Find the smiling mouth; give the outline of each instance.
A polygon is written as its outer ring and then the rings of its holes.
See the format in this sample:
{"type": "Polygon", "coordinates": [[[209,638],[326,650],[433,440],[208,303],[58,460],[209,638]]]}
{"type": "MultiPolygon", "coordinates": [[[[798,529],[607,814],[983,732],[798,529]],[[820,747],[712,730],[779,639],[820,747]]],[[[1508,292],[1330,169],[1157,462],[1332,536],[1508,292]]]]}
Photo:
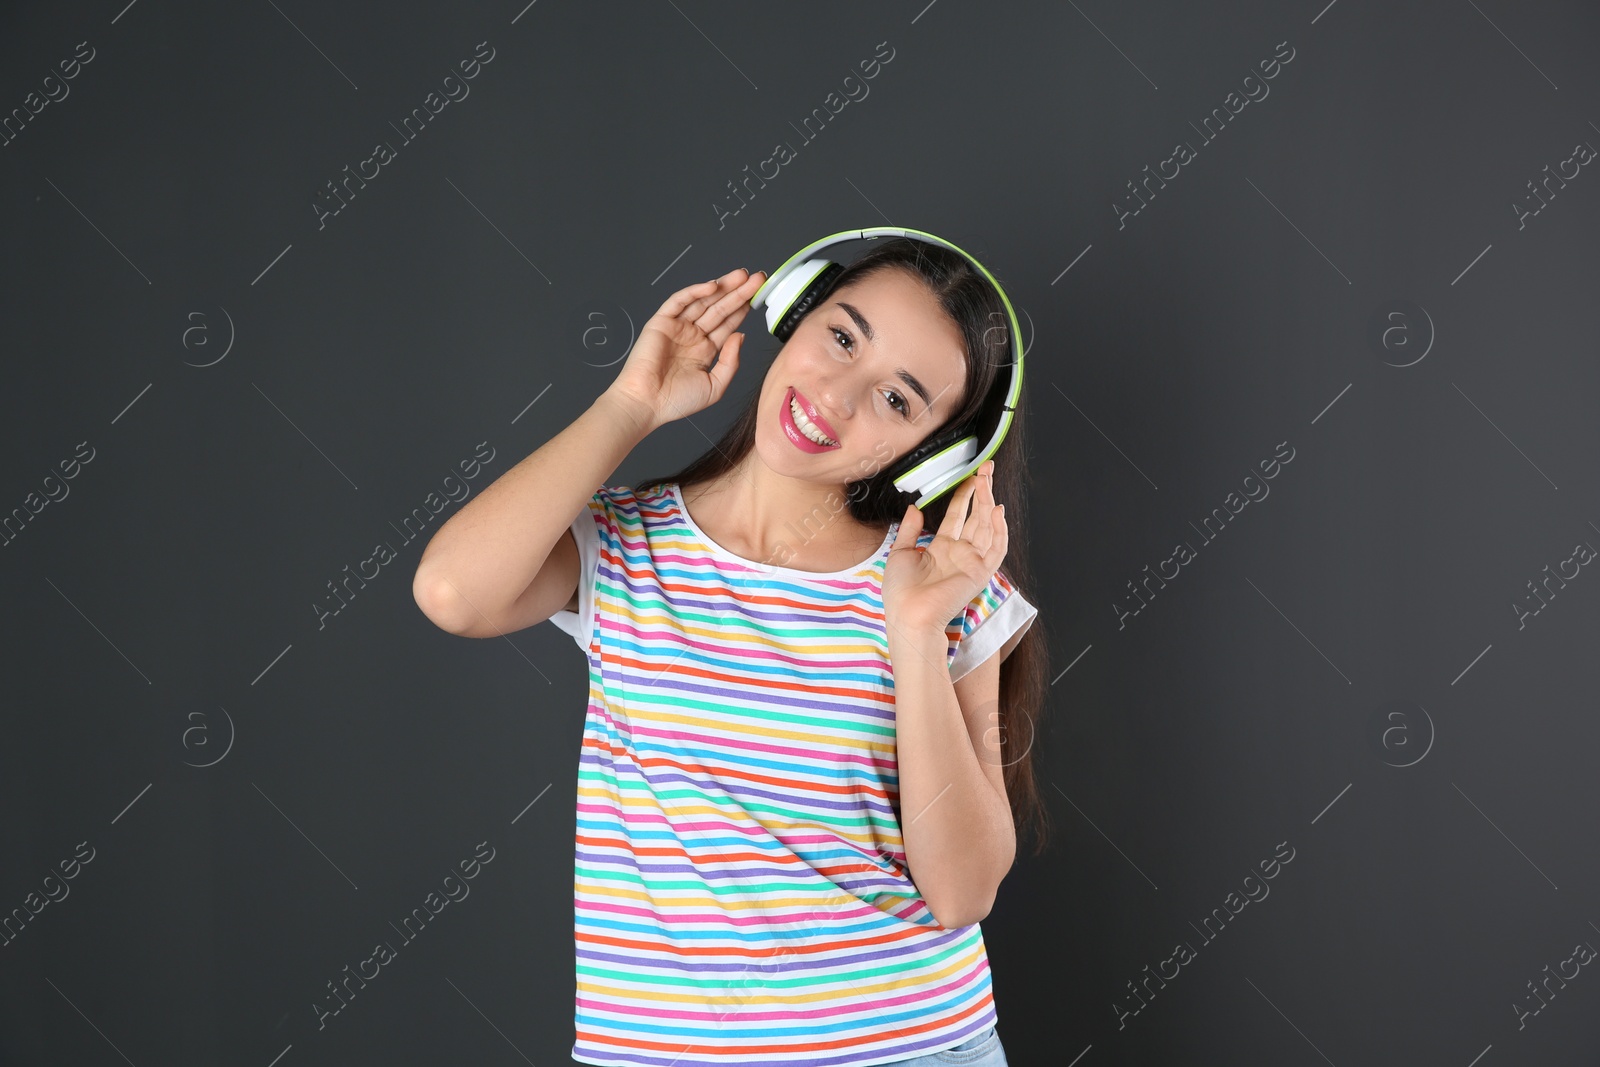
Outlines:
{"type": "Polygon", "coordinates": [[[825,435],[811,421],[800,404],[795,393],[791,390],[789,400],[789,415],[796,428],[813,443],[826,447],[837,447],[839,442],[825,435]]]}

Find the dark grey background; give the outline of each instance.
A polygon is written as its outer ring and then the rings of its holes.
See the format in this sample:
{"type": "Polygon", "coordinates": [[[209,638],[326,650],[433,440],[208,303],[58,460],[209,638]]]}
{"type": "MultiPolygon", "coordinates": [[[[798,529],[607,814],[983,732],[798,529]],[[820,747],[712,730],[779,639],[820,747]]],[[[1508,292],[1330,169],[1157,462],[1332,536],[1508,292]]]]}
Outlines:
{"type": "MultiPolygon", "coordinates": [[[[1031,543],[1053,662],[1043,773],[1059,836],[1045,858],[1021,857],[985,924],[1002,1035],[1013,1064],[1595,1064],[1600,1036],[1600,978],[1585,970],[1522,1022],[1538,982],[1600,935],[1595,689],[1600,582],[1587,567],[1520,623],[1516,606],[1581,543],[1599,545],[1595,345],[1600,180],[1589,165],[1520,225],[1516,205],[1581,142],[1600,146],[1593,6],[1457,0],[1404,4],[850,4],[574,3],[339,6],[113,2],[7,8],[0,16],[0,113],[10,114],[86,40],[95,57],[0,150],[5,235],[0,583],[8,614],[5,718],[0,1057],[6,1064],[564,1064],[572,1041],[572,803],[586,687],[582,653],[552,625],[482,642],[444,635],[413,605],[410,577],[452,484],[473,494],[568,424],[611,382],[634,329],[675,289],[738,267],[771,270],[809,240],[849,227],[899,223],[942,234],[986,260],[1026,315],[1033,470],[1031,543]],[[362,159],[482,41],[495,58],[340,214],[317,226],[316,191],[362,159]],[[792,129],[883,42],[895,56],[810,145],[792,129]],[[494,857],[410,944],[393,928],[483,842],[494,857]],[[319,1028],[315,1004],[383,939],[404,947],[350,1005],[319,1028]],[[1294,856],[1213,942],[1198,929],[1283,842],[1294,856]],[[720,228],[715,203],[783,139],[798,157],[720,228]],[[1294,58],[1208,143],[1197,127],[1281,45],[1294,58]],[[1182,140],[1196,158],[1120,227],[1115,205],[1182,140]],[[382,541],[397,555],[335,615],[329,587],[382,541]],[[1183,540],[1196,556],[1134,616],[1131,587],[1183,540]],[[1140,1012],[1130,987],[1182,943],[1195,955],[1140,1012]],[[1271,490],[1206,541],[1205,517],[1263,485],[1271,490]],[[1264,483],[1249,477],[1286,442],[1294,457],[1264,483]],[[52,880],[84,841],[94,859],[52,880]]],[[[619,485],[707,448],[777,350],[750,317],[751,345],[729,402],[659,432],[609,480],[619,485]]]]}

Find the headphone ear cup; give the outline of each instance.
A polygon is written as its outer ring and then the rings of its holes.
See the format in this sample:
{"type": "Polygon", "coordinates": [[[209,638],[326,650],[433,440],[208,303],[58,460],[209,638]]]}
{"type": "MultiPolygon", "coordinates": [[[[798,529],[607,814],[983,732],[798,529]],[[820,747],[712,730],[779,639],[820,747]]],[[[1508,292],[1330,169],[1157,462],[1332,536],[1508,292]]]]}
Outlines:
{"type": "MultiPolygon", "coordinates": [[[[978,442],[970,427],[951,427],[937,434],[905,456],[891,470],[889,480],[891,485],[918,466],[948,449],[954,449],[954,454],[938,465],[941,471],[937,473],[931,468],[921,480],[923,486],[915,486],[899,491],[911,495],[920,495],[925,488],[942,480],[944,470],[960,468],[976,454],[978,442]]],[[[945,490],[935,495],[942,495],[945,490]]]]}
{"type": "Polygon", "coordinates": [[[811,283],[797,295],[787,310],[772,327],[771,332],[779,341],[786,342],[807,313],[825,298],[832,288],[834,280],[845,268],[840,264],[830,263],[811,283]]]}

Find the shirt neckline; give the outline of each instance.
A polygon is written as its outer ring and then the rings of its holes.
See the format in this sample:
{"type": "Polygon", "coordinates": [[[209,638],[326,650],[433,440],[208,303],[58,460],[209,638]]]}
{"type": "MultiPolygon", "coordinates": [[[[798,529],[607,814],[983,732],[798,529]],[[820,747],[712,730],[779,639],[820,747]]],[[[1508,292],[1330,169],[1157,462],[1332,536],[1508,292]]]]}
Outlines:
{"type": "Polygon", "coordinates": [[[851,577],[870,566],[894,540],[899,526],[899,520],[892,522],[883,540],[873,554],[855,565],[833,572],[817,572],[753,561],[732,552],[711,539],[692,518],[685,503],[678,482],[667,483],[668,491],[672,497],[683,520],[690,529],[714,554],[757,571],[814,580],[851,577]]]}

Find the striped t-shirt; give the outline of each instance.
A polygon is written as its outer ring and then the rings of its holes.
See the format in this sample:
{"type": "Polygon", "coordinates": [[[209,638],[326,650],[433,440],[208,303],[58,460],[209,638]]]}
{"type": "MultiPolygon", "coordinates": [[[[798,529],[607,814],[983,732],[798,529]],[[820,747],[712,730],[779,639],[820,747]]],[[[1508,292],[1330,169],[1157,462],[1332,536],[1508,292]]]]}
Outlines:
{"type": "MultiPolygon", "coordinates": [[[[551,617],[588,656],[589,691],[576,797],[575,906],[576,998],[574,1060],[616,1067],[719,1067],[760,1064],[805,1067],[864,1067],[949,1049],[998,1022],[980,925],[940,927],[907,870],[898,812],[894,689],[882,600],[882,574],[898,522],[868,561],[826,574],[755,563],[723,549],[698,530],[673,483],[641,488],[601,487],[572,525],[582,559],[578,609],[551,617]]],[[[1008,645],[1038,612],[999,572],[947,629],[952,680],[1008,645]]]]}

